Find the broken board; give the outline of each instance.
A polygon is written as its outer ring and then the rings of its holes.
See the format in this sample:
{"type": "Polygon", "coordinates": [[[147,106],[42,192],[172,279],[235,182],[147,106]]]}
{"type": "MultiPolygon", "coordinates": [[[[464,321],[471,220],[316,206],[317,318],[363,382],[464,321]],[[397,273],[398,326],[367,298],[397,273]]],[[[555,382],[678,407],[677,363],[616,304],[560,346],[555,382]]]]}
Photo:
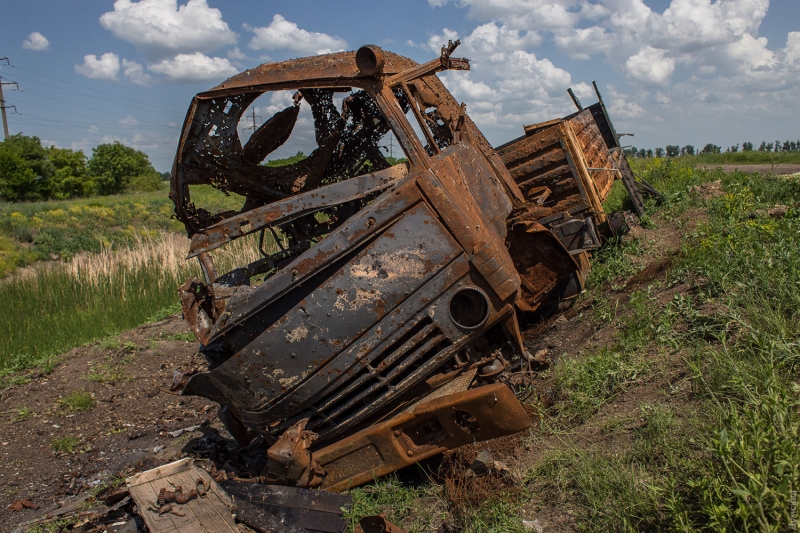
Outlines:
{"type": "Polygon", "coordinates": [[[231,511],[233,504],[227,495],[211,477],[207,471],[195,465],[193,458],[186,458],[148,471],[136,474],[125,480],[131,495],[136,502],[140,513],[151,533],[238,533],[231,511]],[[209,487],[204,497],[199,497],[176,507],[184,516],[168,513],[161,515],[156,511],[149,510],[151,503],[156,503],[160,489],[174,490],[174,486],[180,485],[187,491],[195,487],[197,478],[203,478],[209,487]]]}

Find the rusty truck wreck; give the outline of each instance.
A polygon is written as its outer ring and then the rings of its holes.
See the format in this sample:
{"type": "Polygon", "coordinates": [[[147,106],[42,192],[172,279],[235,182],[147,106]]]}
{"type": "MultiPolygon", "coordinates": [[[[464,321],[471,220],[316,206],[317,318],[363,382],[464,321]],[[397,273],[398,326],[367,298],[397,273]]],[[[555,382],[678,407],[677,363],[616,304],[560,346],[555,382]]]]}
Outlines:
{"type": "Polygon", "coordinates": [[[602,101],[563,119],[525,127],[525,135],[495,150],[435,74],[446,69],[469,70],[469,60],[450,57],[458,43],[450,43],[438,58],[423,65],[369,45],[362,49],[263,65],[250,69],[195,97],[188,112],[172,172],[171,197],[191,240],[189,258],[198,258],[205,279],[191,278],[180,289],[184,316],[203,345],[210,369],[191,377],[182,393],[203,396],[221,404],[220,417],[240,444],[271,446],[268,480],[340,491],[456,446],[519,432],[529,426],[529,419],[508,383],[529,366],[519,326],[520,315],[580,293],[588,271],[588,254],[600,245],[601,235],[619,227],[601,207],[614,179],[623,178],[637,207],[642,202],[602,101]],[[315,149],[305,159],[276,168],[262,163],[300,127],[302,106],[313,118],[315,149]],[[213,251],[251,233],[262,257],[222,274],[215,270],[213,251]],[[260,96],[280,92],[287,103],[241,143],[238,126],[249,106],[260,96]],[[205,184],[246,197],[241,210],[212,213],[193,203],[189,186],[205,184]],[[393,166],[380,147],[391,132],[405,156],[393,166]],[[265,240],[279,247],[264,251],[265,240]]]}

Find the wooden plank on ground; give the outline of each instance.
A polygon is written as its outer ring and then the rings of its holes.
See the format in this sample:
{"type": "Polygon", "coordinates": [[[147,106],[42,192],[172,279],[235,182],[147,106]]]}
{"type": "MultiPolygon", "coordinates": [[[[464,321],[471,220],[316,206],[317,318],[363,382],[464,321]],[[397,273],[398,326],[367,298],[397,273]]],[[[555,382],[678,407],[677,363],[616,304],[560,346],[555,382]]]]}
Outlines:
{"type": "Polygon", "coordinates": [[[142,512],[142,516],[151,533],[238,533],[231,511],[231,500],[204,470],[196,466],[190,457],[158,468],[129,477],[126,482],[131,495],[142,512]],[[205,497],[195,499],[183,504],[173,504],[176,510],[185,516],[168,513],[163,515],[147,510],[151,503],[157,504],[158,494],[162,487],[174,492],[176,486],[181,486],[185,494],[196,488],[196,481],[199,477],[204,479],[209,487],[205,497]]]}

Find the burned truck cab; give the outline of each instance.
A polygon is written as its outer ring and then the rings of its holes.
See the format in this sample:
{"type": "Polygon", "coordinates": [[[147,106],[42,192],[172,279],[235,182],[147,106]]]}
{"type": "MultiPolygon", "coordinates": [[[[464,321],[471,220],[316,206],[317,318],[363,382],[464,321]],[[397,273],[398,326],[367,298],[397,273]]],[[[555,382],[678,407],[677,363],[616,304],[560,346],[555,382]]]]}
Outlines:
{"type": "Polygon", "coordinates": [[[450,57],[458,43],[449,43],[438,58],[423,65],[375,47],[263,65],[244,72],[195,97],[186,118],[172,174],[170,195],[191,240],[189,258],[197,258],[202,273],[179,288],[184,316],[203,345],[210,369],[192,376],[182,393],[204,396],[224,406],[219,415],[241,446],[259,439],[269,446],[294,427],[314,434],[314,451],[327,473],[323,487],[338,489],[456,446],[520,431],[530,423],[505,383],[526,361],[517,315],[535,309],[551,294],[582,283],[588,266],[581,249],[569,250],[550,227],[543,226],[534,200],[526,196],[504,162],[435,75],[441,70],[470,68],[467,60],[450,57]],[[192,186],[205,185],[242,197],[241,209],[213,213],[192,201],[192,186]],[[268,159],[295,136],[315,145],[310,154],[276,167],[268,159]],[[244,143],[240,131],[246,112],[258,99],[272,115],[257,128],[253,109],[252,133],[244,143]],[[232,246],[249,247],[252,259],[232,265],[220,251],[232,246]],[[387,157],[385,144],[397,141],[404,158],[387,157]]]}

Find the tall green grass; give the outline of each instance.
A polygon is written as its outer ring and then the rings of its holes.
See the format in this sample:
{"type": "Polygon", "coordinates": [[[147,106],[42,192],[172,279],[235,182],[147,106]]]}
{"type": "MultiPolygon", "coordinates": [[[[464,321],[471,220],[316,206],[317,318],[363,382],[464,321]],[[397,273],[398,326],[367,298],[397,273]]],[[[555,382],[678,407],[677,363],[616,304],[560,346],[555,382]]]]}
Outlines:
{"type": "MultiPolygon", "coordinates": [[[[173,218],[174,205],[168,196],[168,188],[164,185],[156,191],[58,201],[0,203],[0,278],[37,261],[66,260],[84,252],[97,253],[108,248],[125,248],[135,243],[138,239],[156,236],[165,230],[180,233],[185,231],[182,224],[173,218]]],[[[243,197],[234,194],[226,195],[208,185],[191,186],[192,201],[211,212],[240,209],[244,203],[243,197]]]]}
{"type": "MultiPolygon", "coordinates": [[[[583,531],[789,531],[797,527],[796,497],[800,481],[800,209],[793,208],[780,218],[766,216],[766,208],[779,204],[796,205],[800,198],[800,181],[740,173],[720,175],[683,171],[673,163],[658,163],[644,172],[662,172],[667,204],[658,211],[661,219],[691,207],[705,206],[709,219],[684,239],[682,250],[667,283],[687,283],[695,287],[693,294],[681,294],[664,304],[640,290],[613,313],[603,311],[603,317],[618,327],[618,345],[556,367],[557,383],[565,396],[560,410],[571,419],[586,420],[606,400],[615,396],[631,375],[631,363],[658,350],[666,357],[682,357],[691,382],[677,382],[664,398],[691,383],[693,407],[679,412],[660,404],[641,407],[641,429],[617,435],[621,443],[613,447],[568,445],[539,462],[532,471],[533,491],[551,488],[561,492],[583,531]],[[710,200],[692,192],[690,175],[721,179],[726,194],[710,200]]],[[[621,264],[620,254],[605,253],[611,264],[621,264]]]]}
{"type": "MultiPolygon", "coordinates": [[[[166,311],[178,311],[177,287],[188,277],[199,274],[198,262],[185,260],[189,240],[174,233],[163,233],[153,237],[141,238],[129,247],[76,257],[70,263],[58,263],[16,275],[0,282],[0,301],[5,302],[0,312],[0,375],[40,364],[71,348],[139,325],[166,311]]],[[[220,272],[257,259],[257,248],[253,239],[247,236],[215,252],[215,260],[220,272]]]]}

